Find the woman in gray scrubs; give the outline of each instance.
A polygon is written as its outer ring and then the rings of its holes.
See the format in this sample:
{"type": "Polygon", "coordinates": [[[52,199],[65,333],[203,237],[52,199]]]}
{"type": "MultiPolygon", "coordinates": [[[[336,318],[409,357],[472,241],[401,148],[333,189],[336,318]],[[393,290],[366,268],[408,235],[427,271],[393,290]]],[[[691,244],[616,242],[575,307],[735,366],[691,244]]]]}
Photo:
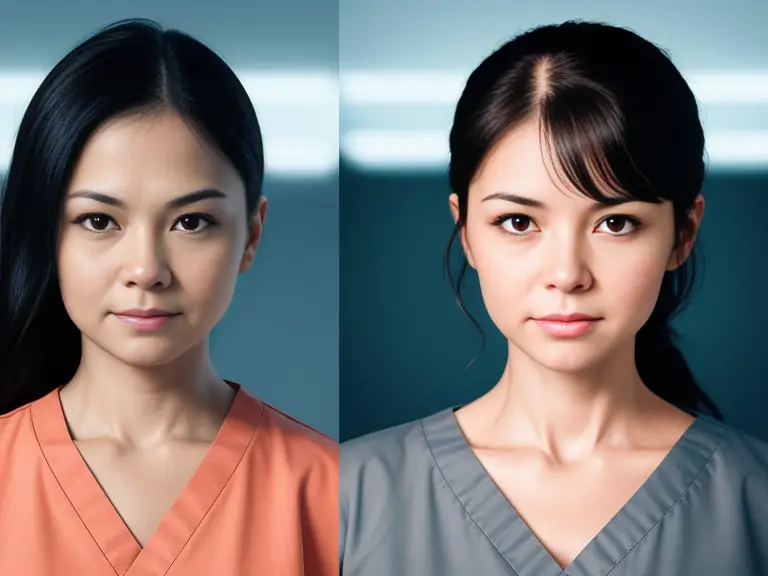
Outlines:
{"type": "Polygon", "coordinates": [[[508,359],[501,378],[488,394],[465,406],[351,441],[342,446],[340,559],[344,576],[560,576],[644,576],[768,576],[768,445],[722,423],[719,411],[698,386],[671,336],[670,319],[688,298],[693,276],[692,250],[703,213],[704,139],[694,95],[665,53],[628,30],[598,24],[570,22],[531,30],[500,47],[472,73],[458,103],[450,136],[450,209],[457,224],[451,241],[462,248],[463,269],[450,271],[458,297],[467,265],[477,273],[488,314],[508,341],[508,359]]]}

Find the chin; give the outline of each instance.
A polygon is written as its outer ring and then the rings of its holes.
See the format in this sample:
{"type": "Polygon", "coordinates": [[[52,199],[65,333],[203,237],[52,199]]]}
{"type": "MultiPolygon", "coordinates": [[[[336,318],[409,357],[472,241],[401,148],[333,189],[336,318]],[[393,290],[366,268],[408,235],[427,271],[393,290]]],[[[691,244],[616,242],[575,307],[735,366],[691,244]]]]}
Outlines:
{"type": "Polygon", "coordinates": [[[592,370],[604,362],[606,356],[597,344],[586,341],[584,342],[563,342],[542,344],[536,349],[523,350],[533,361],[550,371],[564,373],[580,373],[592,370]]]}
{"type": "Polygon", "coordinates": [[[160,340],[147,339],[146,341],[140,342],[134,342],[127,346],[122,347],[118,349],[113,348],[110,352],[115,358],[128,365],[137,367],[148,368],[162,366],[171,362],[188,352],[191,346],[180,346],[178,342],[172,344],[168,342],[158,341],[160,340]]]}

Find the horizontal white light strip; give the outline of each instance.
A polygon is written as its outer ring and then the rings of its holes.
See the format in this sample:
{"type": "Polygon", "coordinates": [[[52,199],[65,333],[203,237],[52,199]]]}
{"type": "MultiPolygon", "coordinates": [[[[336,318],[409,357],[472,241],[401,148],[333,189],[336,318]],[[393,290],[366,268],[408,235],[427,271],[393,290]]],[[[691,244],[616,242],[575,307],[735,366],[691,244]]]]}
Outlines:
{"type": "Polygon", "coordinates": [[[692,91],[701,102],[705,104],[768,104],[768,71],[757,71],[753,72],[741,71],[706,73],[692,74],[686,78],[692,91]]]}
{"type": "Polygon", "coordinates": [[[326,176],[337,171],[339,155],[338,138],[332,143],[322,140],[313,142],[304,140],[296,141],[270,141],[265,147],[265,162],[267,175],[299,177],[319,177],[326,176]]]}
{"type": "Polygon", "coordinates": [[[401,131],[353,130],[343,136],[341,144],[341,153],[353,163],[361,167],[371,167],[388,169],[399,168],[438,168],[447,165],[449,156],[448,135],[443,131],[401,131]]]}
{"type": "MultiPolygon", "coordinates": [[[[400,169],[430,169],[446,167],[449,155],[447,141],[453,109],[464,87],[468,73],[427,71],[347,71],[340,75],[340,92],[342,104],[342,120],[351,130],[342,136],[341,154],[351,162],[361,167],[393,170],[400,169]]],[[[714,169],[744,168],[749,169],[768,169],[768,145],[766,138],[768,128],[762,120],[768,112],[768,70],[747,71],[693,71],[684,74],[700,104],[706,132],[710,167],[714,169]],[[744,121],[753,114],[756,121],[752,126],[744,121]]]]}
{"type": "MultiPolygon", "coordinates": [[[[362,104],[416,105],[421,104],[456,104],[469,74],[428,71],[391,72],[347,72],[342,74],[340,88],[343,103],[362,104]]],[[[703,104],[753,104],[768,103],[768,71],[752,71],[692,72],[684,75],[695,95],[703,104]]]]}
{"type": "Polygon", "coordinates": [[[759,167],[768,168],[768,131],[724,131],[712,132],[706,136],[706,148],[711,164],[715,167],[759,167]]]}
{"type": "MultiPolygon", "coordinates": [[[[332,174],[338,170],[339,138],[338,134],[339,108],[338,76],[331,72],[284,72],[236,71],[256,109],[264,139],[267,176],[284,177],[320,177],[332,174]]],[[[0,72],[0,171],[6,171],[16,133],[27,104],[44,78],[42,74],[0,72]]]]}
{"type": "MultiPolygon", "coordinates": [[[[342,139],[342,153],[352,163],[363,168],[394,169],[441,169],[447,166],[449,159],[448,136],[446,131],[368,131],[360,130],[347,132],[342,139]]],[[[768,131],[717,131],[707,135],[707,142],[706,146],[710,164],[712,168],[768,167],[768,131]]]]}

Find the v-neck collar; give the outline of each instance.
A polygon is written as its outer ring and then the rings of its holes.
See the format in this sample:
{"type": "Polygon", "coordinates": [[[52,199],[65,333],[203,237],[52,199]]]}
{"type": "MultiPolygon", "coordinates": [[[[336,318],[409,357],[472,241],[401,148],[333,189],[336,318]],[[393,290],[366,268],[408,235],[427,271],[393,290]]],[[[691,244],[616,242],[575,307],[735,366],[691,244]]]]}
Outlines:
{"type": "Polygon", "coordinates": [[[642,486],[597,535],[592,539],[567,568],[561,568],[492,480],[465,439],[454,413],[456,408],[450,408],[422,420],[422,427],[436,463],[453,493],[475,523],[505,559],[517,576],[604,576],[628,554],[677,502],[707,464],[726,433],[726,428],[707,415],[698,415],[642,486]]]}
{"type": "Polygon", "coordinates": [[[245,453],[261,420],[264,404],[249,394],[238,384],[227,382],[237,391],[219,431],[195,472],[155,531],[142,548],[131,533],[90,470],[70,436],[57,389],[32,404],[32,421],[42,452],[59,484],[94,540],[112,566],[118,576],[144,576],[164,574],[178,556],[222,491],[245,453]]]}

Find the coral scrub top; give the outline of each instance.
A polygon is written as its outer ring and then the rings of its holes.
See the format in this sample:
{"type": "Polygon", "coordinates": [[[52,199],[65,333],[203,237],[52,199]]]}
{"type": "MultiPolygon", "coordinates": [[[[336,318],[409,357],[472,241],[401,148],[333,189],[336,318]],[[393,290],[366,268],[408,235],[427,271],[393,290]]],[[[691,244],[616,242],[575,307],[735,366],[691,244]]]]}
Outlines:
{"type": "Polygon", "coordinates": [[[193,576],[202,575],[231,576],[264,575],[275,576],[338,576],[338,449],[335,442],[254,397],[234,383],[236,395],[218,434],[195,473],[143,548],[137,542],[90,471],[69,434],[57,389],[42,398],[0,417],[0,574],[19,576],[193,576]]]}

